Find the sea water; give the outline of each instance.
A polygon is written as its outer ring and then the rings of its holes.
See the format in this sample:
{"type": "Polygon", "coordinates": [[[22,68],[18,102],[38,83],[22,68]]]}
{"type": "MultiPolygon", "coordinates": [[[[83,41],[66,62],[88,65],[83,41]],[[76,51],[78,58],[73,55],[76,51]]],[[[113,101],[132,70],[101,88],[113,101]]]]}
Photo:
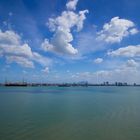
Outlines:
{"type": "Polygon", "coordinates": [[[140,87],[104,87],[93,87],[0,87],[0,140],[140,140],[140,87]]]}

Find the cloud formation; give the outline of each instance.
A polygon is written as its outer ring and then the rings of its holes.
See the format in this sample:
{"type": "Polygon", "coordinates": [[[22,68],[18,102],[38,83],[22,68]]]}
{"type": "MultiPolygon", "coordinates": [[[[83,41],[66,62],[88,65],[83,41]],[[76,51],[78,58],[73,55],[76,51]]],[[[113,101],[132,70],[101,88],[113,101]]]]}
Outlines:
{"type": "Polygon", "coordinates": [[[76,10],[76,6],[78,2],[78,0],[70,0],[66,5],[67,9],[70,10],[76,10]]]}
{"type": "Polygon", "coordinates": [[[5,57],[7,61],[8,62],[10,63],[15,62],[20,65],[24,67],[33,68],[34,68],[34,63],[33,61],[37,62],[42,65],[48,65],[50,63],[50,59],[44,57],[37,53],[32,51],[30,46],[26,43],[22,43],[22,40],[20,36],[12,30],[7,30],[4,32],[0,30],[0,55],[1,57],[5,57]]]}
{"type": "Polygon", "coordinates": [[[135,60],[131,59],[127,61],[126,66],[129,67],[138,67],[139,66],[139,62],[138,64],[135,60]]]}
{"type": "Polygon", "coordinates": [[[131,45],[129,45],[129,46],[117,49],[117,50],[112,51],[108,52],[108,55],[112,56],[116,56],[129,57],[140,57],[140,45],[135,45],[137,46],[131,45]]]}
{"type": "Polygon", "coordinates": [[[30,60],[24,57],[16,56],[6,56],[6,58],[9,64],[10,63],[15,62],[20,65],[24,67],[30,68],[34,68],[34,63],[30,60]]]}
{"type": "Polygon", "coordinates": [[[132,83],[136,82],[139,83],[140,81],[139,77],[140,77],[139,69],[138,66],[139,66],[138,63],[133,60],[130,60],[128,61],[123,65],[117,67],[117,68],[110,70],[101,70],[94,72],[82,72],[74,74],[71,75],[71,79],[69,80],[73,81],[77,81],[75,82],[81,81],[86,79],[88,82],[95,83],[102,83],[106,81],[108,81],[112,83],[116,82],[114,81],[121,82],[125,82],[132,83]]]}
{"type": "Polygon", "coordinates": [[[50,73],[49,72],[49,68],[48,67],[44,67],[46,68],[42,69],[42,72],[46,74],[50,73]]]}
{"type": "Polygon", "coordinates": [[[49,18],[49,22],[47,24],[50,30],[50,31],[54,32],[53,37],[49,40],[48,41],[47,37],[41,45],[41,48],[45,51],[49,51],[60,54],[67,55],[74,55],[78,53],[78,51],[76,48],[75,49],[71,43],[73,41],[73,37],[72,30],[75,29],[78,33],[83,27],[84,21],[86,18],[85,14],[88,13],[88,10],[79,11],[78,13],[77,13],[71,10],[75,10],[77,2],[79,2],[76,0],[75,0],[68,2],[66,5],[68,9],[68,10],[62,12],[61,15],[55,18],[49,18]]]}
{"type": "Polygon", "coordinates": [[[101,58],[96,58],[94,61],[94,63],[98,64],[103,62],[103,59],[101,58]]]}
{"type": "Polygon", "coordinates": [[[109,23],[105,23],[102,30],[97,33],[97,35],[98,35],[96,39],[99,41],[103,41],[107,43],[114,44],[112,43],[117,43],[121,42],[123,38],[129,36],[129,35],[133,35],[137,33],[138,33],[138,32],[137,28],[136,28],[134,23],[131,21],[126,19],[122,19],[118,17],[114,17],[114,19],[113,17],[109,23]]]}

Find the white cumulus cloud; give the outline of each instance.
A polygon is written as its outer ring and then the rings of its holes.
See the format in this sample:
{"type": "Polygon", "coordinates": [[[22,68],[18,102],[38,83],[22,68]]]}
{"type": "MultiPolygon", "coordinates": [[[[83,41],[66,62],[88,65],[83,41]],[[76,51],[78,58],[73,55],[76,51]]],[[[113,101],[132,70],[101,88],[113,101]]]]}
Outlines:
{"type": "Polygon", "coordinates": [[[109,23],[105,23],[102,30],[96,34],[98,34],[98,35],[96,39],[99,41],[103,41],[107,43],[117,43],[121,42],[123,38],[129,36],[129,35],[133,35],[137,33],[138,33],[138,31],[135,26],[135,24],[131,21],[126,19],[122,19],[118,17],[114,17],[114,19],[113,17],[109,23]]]}
{"type": "Polygon", "coordinates": [[[55,18],[49,18],[49,20],[47,24],[51,32],[54,32],[53,36],[50,40],[46,38],[42,44],[41,43],[41,48],[45,51],[49,51],[60,54],[69,55],[74,55],[78,53],[78,50],[70,43],[73,41],[73,37],[72,30],[75,29],[77,30],[77,32],[81,30],[83,27],[84,21],[86,18],[85,14],[88,13],[88,10],[79,11],[78,13],[71,11],[75,9],[73,8],[71,8],[77,5],[75,4],[79,1],[74,0],[72,1],[71,1],[66,4],[68,9],[68,10],[67,11],[63,11],[60,16],[59,16],[55,18]],[[74,2],[74,6],[70,7],[71,3],[73,4],[74,2]]]}
{"type": "Polygon", "coordinates": [[[129,31],[131,35],[137,34],[139,32],[138,29],[134,28],[129,31]]]}
{"type": "Polygon", "coordinates": [[[112,51],[108,52],[108,55],[115,56],[131,57],[139,57],[140,55],[140,45],[132,46],[134,45],[129,45],[129,46],[117,49],[117,50],[112,51]]]}
{"type": "Polygon", "coordinates": [[[78,0],[70,0],[66,5],[67,9],[70,10],[76,10],[76,7],[78,0]]]}
{"type": "Polygon", "coordinates": [[[49,68],[48,67],[44,67],[46,68],[42,69],[42,72],[46,74],[50,73],[49,72],[49,68]]]}
{"type": "Polygon", "coordinates": [[[26,58],[18,56],[6,56],[6,58],[9,64],[10,63],[15,62],[20,65],[24,67],[33,68],[34,68],[34,63],[30,60],[29,60],[26,58]]]}
{"type": "Polygon", "coordinates": [[[34,62],[36,62],[40,64],[45,66],[49,64],[50,63],[50,59],[47,58],[42,56],[36,52],[34,52],[32,51],[30,46],[26,43],[23,43],[21,37],[16,33],[12,30],[7,30],[4,32],[0,30],[0,57],[5,57],[7,61],[7,62],[11,63],[14,62],[24,67],[34,68],[34,62]]]}
{"type": "Polygon", "coordinates": [[[103,59],[101,58],[96,58],[94,61],[94,63],[98,64],[103,62],[103,59]]]}

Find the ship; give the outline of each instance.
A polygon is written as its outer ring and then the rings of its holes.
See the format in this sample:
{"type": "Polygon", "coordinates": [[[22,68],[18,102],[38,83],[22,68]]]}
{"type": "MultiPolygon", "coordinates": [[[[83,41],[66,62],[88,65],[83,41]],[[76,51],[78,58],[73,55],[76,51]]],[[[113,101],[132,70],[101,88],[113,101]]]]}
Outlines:
{"type": "Polygon", "coordinates": [[[58,87],[70,87],[72,85],[68,84],[59,84],[58,87]]]}
{"type": "Polygon", "coordinates": [[[23,86],[24,87],[28,85],[28,84],[24,82],[25,83],[5,83],[5,86],[23,86]]]}

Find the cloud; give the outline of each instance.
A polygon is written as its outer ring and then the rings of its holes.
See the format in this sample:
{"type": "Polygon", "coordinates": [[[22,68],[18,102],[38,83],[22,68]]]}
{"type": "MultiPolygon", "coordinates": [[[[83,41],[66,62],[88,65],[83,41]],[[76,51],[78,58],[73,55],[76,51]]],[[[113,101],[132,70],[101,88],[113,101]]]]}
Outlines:
{"type": "Polygon", "coordinates": [[[50,59],[47,58],[42,56],[36,52],[34,52],[32,51],[30,46],[26,43],[22,43],[22,40],[20,36],[12,30],[7,30],[4,32],[0,30],[0,57],[5,57],[7,61],[7,62],[11,63],[14,62],[24,67],[33,68],[34,68],[34,62],[36,62],[42,65],[48,65],[50,63],[50,59]]]}
{"type": "Polygon", "coordinates": [[[108,55],[112,56],[116,56],[129,57],[139,57],[140,55],[140,45],[132,46],[134,45],[129,45],[129,46],[117,49],[117,50],[112,51],[108,52],[108,55]]]}
{"type": "MultiPolygon", "coordinates": [[[[76,82],[81,81],[85,81],[85,79],[90,83],[102,83],[106,81],[109,81],[111,83],[119,82],[123,82],[134,83],[134,82],[139,83],[140,81],[139,76],[140,78],[140,75],[138,67],[133,67],[135,66],[129,67],[131,66],[122,65],[124,66],[119,66],[118,68],[110,70],[101,70],[94,72],[82,72],[74,74],[71,75],[71,78],[69,78],[70,81],[74,81],[76,82]]],[[[65,78],[67,78],[66,76],[65,78]]]]}
{"type": "Polygon", "coordinates": [[[96,58],[94,61],[94,63],[98,64],[103,62],[103,59],[101,58],[96,58]]]}
{"type": "Polygon", "coordinates": [[[46,67],[42,70],[43,73],[48,74],[49,73],[49,69],[50,68],[46,67]]]}
{"type": "Polygon", "coordinates": [[[76,6],[78,2],[78,0],[70,0],[66,5],[67,9],[70,10],[76,10],[76,6]]]}
{"type": "Polygon", "coordinates": [[[135,28],[134,28],[129,31],[131,35],[137,34],[139,31],[135,28]]]}
{"type": "Polygon", "coordinates": [[[0,29],[0,43],[3,44],[8,44],[12,45],[10,44],[14,45],[18,45],[20,41],[20,39],[21,39],[19,35],[14,32],[10,30],[8,30],[4,32],[3,33],[0,29]]]}
{"type": "Polygon", "coordinates": [[[33,60],[38,63],[42,65],[43,66],[48,66],[52,64],[52,60],[48,58],[43,56],[36,52],[33,52],[33,55],[32,60],[33,60]]]}
{"type": "Polygon", "coordinates": [[[139,68],[139,63],[132,59],[130,59],[128,60],[122,64],[118,65],[117,66],[117,67],[111,70],[101,70],[94,73],[100,82],[102,79],[102,81],[106,81],[115,82],[115,81],[124,82],[132,83],[137,82],[139,83],[140,82],[139,75],[140,77],[139,68]]]}
{"type": "Polygon", "coordinates": [[[131,67],[125,67],[123,68],[124,67],[112,70],[109,70],[99,71],[96,73],[95,74],[99,81],[109,81],[114,83],[115,81],[120,82],[127,82],[129,83],[140,82],[139,78],[138,78],[140,75],[139,70],[133,67],[129,68],[131,67]]]}
{"type": "Polygon", "coordinates": [[[121,42],[123,38],[129,36],[129,35],[133,35],[137,33],[138,33],[138,31],[135,26],[135,24],[131,21],[126,19],[122,19],[118,17],[114,17],[114,19],[113,17],[109,23],[105,23],[102,30],[97,33],[97,35],[98,35],[96,39],[99,41],[103,41],[107,43],[114,44],[112,43],[117,43],[121,42]]]}
{"type": "Polygon", "coordinates": [[[6,56],[6,58],[9,64],[10,63],[15,62],[20,65],[24,67],[30,68],[34,68],[34,63],[26,58],[18,56],[6,56]]]}
{"type": "Polygon", "coordinates": [[[127,61],[126,66],[129,67],[138,67],[139,65],[135,60],[131,59],[127,61]]]}
{"type": "Polygon", "coordinates": [[[51,32],[54,32],[53,36],[50,40],[46,38],[42,44],[41,43],[41,48],[45,51],[50,51],[58,54],[69,55],[75,55],[79,52],[78,51],[76,48],[75,49],[71,43],[73,41],[73,37],[72,30],[75,29],[78,33],[83,27],[84,21],[86,18],[85,14],[88,13],[88,10],[79,11],[78,13],[73,12],[75,11],[70,11],[69,8],[72,10],[74,10],[74,7],[78,1],[74,0],[75,1],[71,1],[66,4],[68,9],[67,11],[63,11],[60,16],[59,16],[55,18],[49,18],[49,20],[47,24],[51,32]],[[71,5],[73,6],[70,6],[71,5]]]}
{"type": "Polygon", "coordinates": [[[97,30],[97,26],[93,25],[94,26],[89,27],[83,32],[81,32],[77,35],[76,36],[77,41],[76,43],[78,51],[81,55],[90,54],[91,52],[95,52],[94,53],[98,51],[104,50],[110,47],[114,43],[118,43],[122,41],[125,37],[138,33],[138,31],[135,25],[132,21],[124,19],[122,19],[118,17],[113,17],[110,22],[105,24],[104,25],[102,30],[98,31],[97,30]]]}
{"type": "Polygon", "coordinates": [[[78,53],[78,50],[73,47],[70,43],[73,39],[73,37],[71,33],[64,30],[57,30],[51,41],[51,44],[45,39],[41,46],[43,49],[44,50],[50,51],[61,54],[69,54],[69,55],[73,54],[73,55],[78,53]]]}

